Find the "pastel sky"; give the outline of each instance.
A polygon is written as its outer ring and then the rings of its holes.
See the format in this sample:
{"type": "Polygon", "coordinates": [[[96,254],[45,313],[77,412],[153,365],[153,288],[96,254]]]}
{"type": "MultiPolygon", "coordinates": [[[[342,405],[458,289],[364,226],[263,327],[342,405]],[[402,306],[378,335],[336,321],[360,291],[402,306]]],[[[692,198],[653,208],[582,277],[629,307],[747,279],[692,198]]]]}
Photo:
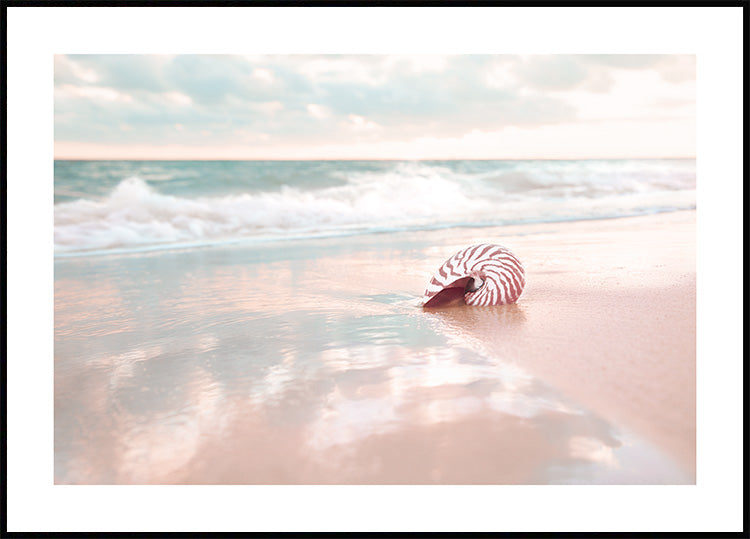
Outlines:
{"type": "Polygon", "coordinates": [[[300,55],[274,56],[214,55],[55,55],[55,158],[92,159],[310,159],[591,158],[695,157],[696,68],[694,55],[513,55],[300,55]]]}

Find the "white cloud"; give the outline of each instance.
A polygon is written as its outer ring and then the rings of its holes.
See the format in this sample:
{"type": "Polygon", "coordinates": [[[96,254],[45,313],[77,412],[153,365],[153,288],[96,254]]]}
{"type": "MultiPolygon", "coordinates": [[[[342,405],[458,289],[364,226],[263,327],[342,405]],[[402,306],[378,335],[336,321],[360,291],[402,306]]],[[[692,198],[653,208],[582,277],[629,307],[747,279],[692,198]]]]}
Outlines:
{"type": "Polygon", "coordinates": [[[190,105],[194,102],[191,97],[183,93],[176,91],[170,91],[162,94],[163,96],[168,102],[179,105],[190,105]]]}
{"type": "Polygon", "coordinates": [[[255,79],[268,84],[273,83],[275,79],[271,71],[267,69],[261,68],[257,68],[253,70],[252,75],[255,79]]]}
{"type": "Polygon", "coordinates": [[[265,102],[255,103],[251,104],[251,108],[260,112],[271,115],[277,113],[285,108],[283,104],[279,101],[271,101],[269,102],[265,102]]]}
{"type": "Polygon", "coordinates": [[[680,83],[688,81],[695,81],[696,73],[696,59],[695,55],[676,55],[668,57],[657,69],[661,76],[667,81],[675,83],[680,83]]]}
{"type": "Polygon", "coordinates": [[[87,83],[95,83],[99,81],[99,77],[96,71],[81,64],[64,55],[56,55],[55,60],[55,67],[56,71],[68,71],[76,78],[80,81],[87,83]]]}
{"type": "Polygon", "coordinates": [[[264,142],[272,138],[266,133],[254,131],[255,130],[244,128],[238,128],[233,131],[234,141],[239,142],[244,142],[246,143],[251,142],[256,143],[260,142],[264,142]]]}
{"type": "Polygon", "coordinates": [[[588,69],[582,63],[580,59],[574,56],[557,56],[551,55],[535,56],[524,56],[514,67],[514,72],[524,83],[543,90],[569,89],[577,86],[586,80],[588,76],[588,69]]]}
{"type": "Polygon", "coordinates": [[[319,57],[302,62],[298,68],[300,73],[316,84],[336,82],[341,82],[370,85],[384,84],[388,80],[386,72],[377,65],[381,56],[369,59],[360,57],[319,57]]]}
{"type": "Polygon", "coordinates": [[[331,110],[324,106],[316,104],[307,104],[306,109],[311,116],[318,119],[328,118],[331,114],[331,110]]]}
{"type": "Polygon", "coordinates": [[[93,83],[98,82],[99,78],[97,74],[93,69],[89,69],[85,68],[74,62],[70,62],[70,66],[74,74],[81,80],[88,83],[93,83]]]}
{"type": "Polygon", "coordinates": [[[78,86],[70,84],[64,84],[55,88],[55,96],[63,98],[85,99],[89,99],[97,101],[124,102],[133,102],[133,97],[127,93],[121,92],[113,88],[97,86],[78,86]]]}
{"type": "Polygon", "coordinates": [[[404,66],[408,67],[408,70],[415,73],[438,72],[444,71],[448,65],[447,57],[443,55],[437,55],[425,54],[423,55],[395,55],[384,57],[383,67],[387,70],[393,70],[399,67],[404,66]]]}
{"type": "Polygon", "coordinates": [[[581,121],[594,120],[645,120],[662,118],[666,116],[675,116],[695,115],[694,105],[695,101],[695,86],[691,81],[680,84],[665,84],[657,71],[633,70],[615,72],[611,76],[610,91],[593,93],[582,88],[557,94],[560,99],[564,99],[578,110],[578,116],[581,121]]]}
{"type": "Polygon", "coordinates": [[[357,131],[370,131],[379,129],[381,127],[376,123],[358,115],[351,114],[346,118],[348,118],[350,127],[357,131]]]}
{"type": "Polygon", "coordinates": [[[487,71],[484,77],[484,81],[487,86],[494,88],[510,88],[518,84],[518,78],[513,72],[513,64],[506,62],[495,62],[487,71]]]}

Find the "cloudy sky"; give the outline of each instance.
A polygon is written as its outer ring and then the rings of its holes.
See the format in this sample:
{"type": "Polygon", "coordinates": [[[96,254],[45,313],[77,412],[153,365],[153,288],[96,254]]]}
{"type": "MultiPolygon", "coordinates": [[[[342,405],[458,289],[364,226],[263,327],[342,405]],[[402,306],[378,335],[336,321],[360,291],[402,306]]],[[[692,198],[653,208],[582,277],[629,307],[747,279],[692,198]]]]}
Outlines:
{"type": "Polygon", "coordinates": [[[576,55],[530,56],[469,55],[438,56],[320,55],[258,56],[158,55],[56,55],[55,60],[55,158],[183,159],[456,158],[550,158],[695,157],[695,56],[663,55],[576,55]]]}

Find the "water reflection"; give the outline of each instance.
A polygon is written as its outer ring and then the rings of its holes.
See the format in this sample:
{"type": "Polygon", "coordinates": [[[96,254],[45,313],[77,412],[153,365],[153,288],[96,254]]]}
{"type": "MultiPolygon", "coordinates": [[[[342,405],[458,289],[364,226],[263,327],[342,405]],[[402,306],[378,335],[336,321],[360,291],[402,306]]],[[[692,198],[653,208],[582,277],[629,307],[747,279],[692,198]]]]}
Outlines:
{"type": "Polygon", "coordinates": [[[102,335],[114,332],[127,331],[132,322],[132,317],[123,304],[119,288],[112,281],[102,280],[93,290],[86,282],[73,279],[62,279],[55,282],[55,295],[54,299],[55,313],[55,331],[57,335],[74,334],[80,336],[91,336],[102,335]]]}
{"type": "Polygon", "coordinates": [[[55,482],[60,483],[356,483],[360,484],[634,482],[644,478],[631,470],[648,470],[648,482],[681,482],[672,465],[652,449],[559,395],[514,363],[484,349],[476,332],[523,332],[526,315],[522,307],[420,311],[406,290],[380,291],[362,277],[376,270],[373,258],[361,253],[302,263],[286,261],[252,265],[204,264],[195,269],[182,255],[163,255],[152,265],[140,258],[129,263],[103,261],[75,279],[81,268],[74,262],[61,263],[56,327],[55,406],[55,482]],[[100,315],[114,308],[107,302],[88,298],[119,297],[117,317],[128,330],[115,335],[105,332],[113,320],[100,315]],[[333,267],[346,267],[355,273],[333,283],[323,276],[333,267]],[[86,305],[86,316],[71,308],[86,305]]]}

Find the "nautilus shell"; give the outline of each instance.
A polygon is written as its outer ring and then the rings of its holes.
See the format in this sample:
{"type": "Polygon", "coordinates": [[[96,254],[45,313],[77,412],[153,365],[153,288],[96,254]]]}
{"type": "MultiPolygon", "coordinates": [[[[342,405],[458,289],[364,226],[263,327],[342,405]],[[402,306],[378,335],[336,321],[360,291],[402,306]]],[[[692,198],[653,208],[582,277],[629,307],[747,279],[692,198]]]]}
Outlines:
{"type": "Polygon", "coordinates": [[[478,244],[466,248],[453,255],[436,271],[426,288],[423,298],[423,307],[435,307],[458,301],[462,297],[465,304],[479,306],[498,305],[515,303],[521,294],[525,284],[525,272],[520,262],[510,250],[503,246],[490,244],[478,244]]]}

